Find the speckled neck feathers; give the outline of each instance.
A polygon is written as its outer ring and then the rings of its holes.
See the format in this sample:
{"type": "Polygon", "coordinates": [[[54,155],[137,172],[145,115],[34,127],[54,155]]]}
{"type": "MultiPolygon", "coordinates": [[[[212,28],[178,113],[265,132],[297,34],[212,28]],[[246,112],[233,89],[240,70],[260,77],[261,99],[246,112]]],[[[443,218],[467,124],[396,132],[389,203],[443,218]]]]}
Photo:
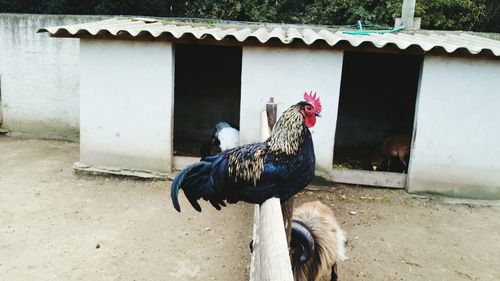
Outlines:
{"type": "Polygon", "coordinates": [[[247,145],[236,148],[227,152],[229,156],[228,173],[235,183],[241,181],[245,182],[250,181],[256,186],[264,168],[264,158],[268,152],[278,155],[292,156],[297,154],[304,141],[305,135],[307,129],[304,124],[304,118],[300,111],[300,106],[294,105],[285,111],[275,125],[270,137],[266,142],[247,145]]]}
{"type": "Polygon", "coordinates": [[[228,174],[233,177],[235,182],[238,182],[238,179],[244,181],[249,181],[253,182],[254,186],[256,185],[258,180],[259,180],[264,167],[264,159],[267,149],[265,143],[257,143],[253,145],[242,146],[237,148],[233,150],[229,157],[228,174]]]}
{"type": "Polygon", "coordinates": [[[275,125],[268,141],[270,151],[277,153],[283,153],[287,155],[293,155],[297,153],[304,140],[305,130],[307,130],[304,124],[304,118],[300,111],[300,107],[296,105],[292,106],[284,112],[275,125]]]}

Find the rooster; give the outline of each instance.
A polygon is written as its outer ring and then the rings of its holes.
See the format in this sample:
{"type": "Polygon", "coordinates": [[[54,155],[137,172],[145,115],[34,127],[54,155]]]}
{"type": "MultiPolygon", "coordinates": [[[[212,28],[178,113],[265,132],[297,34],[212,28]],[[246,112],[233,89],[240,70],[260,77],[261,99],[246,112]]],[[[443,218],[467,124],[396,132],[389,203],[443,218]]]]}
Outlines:
{"type": "Polygon", "coordinates": [[[294,276],[295,281],[317,281],[329,276],[331,281],[336,281],[337,277],[336,266],[339,261],[344,261],[348,258],[345,255],[345,245],[346,239],[343,231],[338,224],[332,210],[327,206],[318,201],[305,203],[293,211],[291,246],[291,259],[294,276]]]}
{"type": "Polygon", "coordinates": [[[176,176],[171,186],[171,197],[174,208],[179,212],[178,192],[181,188],[195,210],[201,213],[201,208],[198,202],[200,198],[210,202],[215,209],[219,210],[228,203],[234,203],[241,201],[256,204],[260,204],[272,197],[280,198],[281,202],[284,202],[309,184],[313,180],[315,169],[315,157],[312,138],[309,128],[313,127],[322,109],[319,97],[310,93],[304,93],[304,100],[288,108],[277,121],[269,138],[263,142],[240,146],[215,155],[202,158],[199,162],[187,167],[176,176]]]}

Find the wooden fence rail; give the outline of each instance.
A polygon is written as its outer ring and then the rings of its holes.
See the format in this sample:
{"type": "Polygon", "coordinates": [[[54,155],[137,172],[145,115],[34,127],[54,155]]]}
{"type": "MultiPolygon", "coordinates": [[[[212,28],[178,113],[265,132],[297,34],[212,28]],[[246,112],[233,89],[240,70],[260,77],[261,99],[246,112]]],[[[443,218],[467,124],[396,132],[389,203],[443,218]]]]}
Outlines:
{"type": "Polygon", "coordinates": [[[277,198],[272,198],[260,205],[255,205],[253,237],[253,252],[251,262],[250,277],[250,281],[293,281],[293,277],[288,248],[282,216],[280,200],[277,198]]]}
{"type": "MultiPolygon", "coordinates": [[[[293,276],[290,259],[281,206],[279,198],[272,198],[260,205],[255,205],[254,213],[253,236],[253,251],[251,260],[250,275],[250,281],[293,281],[293,276]]],[[[263,111],[261,117],[261,140],[269,138],[270,130],[266,111],[263,111]]]]}

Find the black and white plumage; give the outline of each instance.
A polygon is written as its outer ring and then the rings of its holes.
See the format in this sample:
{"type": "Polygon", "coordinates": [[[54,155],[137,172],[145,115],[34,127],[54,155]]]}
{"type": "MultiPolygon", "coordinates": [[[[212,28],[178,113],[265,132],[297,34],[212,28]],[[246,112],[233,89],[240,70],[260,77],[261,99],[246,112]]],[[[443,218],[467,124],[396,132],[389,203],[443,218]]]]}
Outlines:
{"type": "Polygon", "coordinates": [[[232,127],[229,123],[225,122],[220,122],[215,125],[216,130],[210,142],[203,144],[200,150],[202,157],[210,156],[211,150],[212,145],[218,145],[221,151],[228,150],[239,146],[240,140],[240,134],[238,128],[232,127]]]}
{"type": "Polygon", "coordinates": [[[238,146],[239,146],[240,140],[240,134],[238,130],[232,127],[226,122],[220,122],[215,125],[216,129],[215,138],[217,138],[219,142],[219,146],[221,150],[222,151],[223,151],[234,148],[238,146]]]}

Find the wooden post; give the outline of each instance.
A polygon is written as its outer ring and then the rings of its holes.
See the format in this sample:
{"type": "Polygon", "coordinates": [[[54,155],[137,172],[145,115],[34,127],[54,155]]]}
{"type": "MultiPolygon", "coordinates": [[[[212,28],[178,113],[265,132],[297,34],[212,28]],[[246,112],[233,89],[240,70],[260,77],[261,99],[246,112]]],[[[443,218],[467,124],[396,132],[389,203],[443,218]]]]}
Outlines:
{"type": "MultiPolygon", "coordinates": [[[[293,201],[294,201],[293,197],[288,200],[282,204],[282,212],[285,230],[286,237],[287,239],[288,247],[290,247],[291,235],[291,228],[293,209],[293,201]]],[[[271,132],[277,120],[277,105],[274,101],[274,97],[271,97],[266,105],[266,110],[268,121],[268,125],[271,132]]]]}
{"type": "Polygon", "coordinates": [[[3,117],[2,104],[2,100],[1,85],[1,74],[0,77],[0,128],[3,122],[3,117]]]}
{"type": "Polygon", "coordinates": [[[405,30],[411,30],[413,27],[414,18],[415,6],[416,0],[403,0],[401,20],[405,30]]]}
{"type": "Polygon", "coordinates": [[[282,212],[284,225],[285,229],[286,239],[287,237],[288,248],[290,249],[291,236],[291,232],[292,218],[293,213],[294,197],[292,197],[289,199],[281,205],[282,212]]]}
{"type": "Polygon", "coordinates": [[[260,277],[256,280],[263,281],[273,281],[277,280],[288,281],[293,281],[293,276],[287,243],[283,238],[283,228],[275,227],[277,225],[284,224],[279,214],[280,211],[279,198],[271,198],[266,201],[260,206],[259,223],[259,244],[261,252],[259,257],[260,261],[260,277]]]}
{"type": "Polygon", "coordinates": [[[266,105],[266,110],[268,122],[268,125],[271,132],[277,120],[277,104],[274,103],[274,99],[275,98],[271,97],[266,105]]]}
{"type": "MultiPolygon", "coordinates": [[[[286,238],[285,227],[280,227],[280,225],[285,225],[283,218],[283,209],[278,198],[270,198],[260,205],[255,205],[253,232],[253,250],[250,268],[250,281],[273,281],[277,280],[284,281],[293,281],[294,279],[291,266],[288,246],[289,242],[286,238]]],[[[261,111],[261,138],[263,142],[270,136],[269,132],[276,122],[277,116],[277,107],[272,97],[266,107],[266,111],[261,111]]]]}

